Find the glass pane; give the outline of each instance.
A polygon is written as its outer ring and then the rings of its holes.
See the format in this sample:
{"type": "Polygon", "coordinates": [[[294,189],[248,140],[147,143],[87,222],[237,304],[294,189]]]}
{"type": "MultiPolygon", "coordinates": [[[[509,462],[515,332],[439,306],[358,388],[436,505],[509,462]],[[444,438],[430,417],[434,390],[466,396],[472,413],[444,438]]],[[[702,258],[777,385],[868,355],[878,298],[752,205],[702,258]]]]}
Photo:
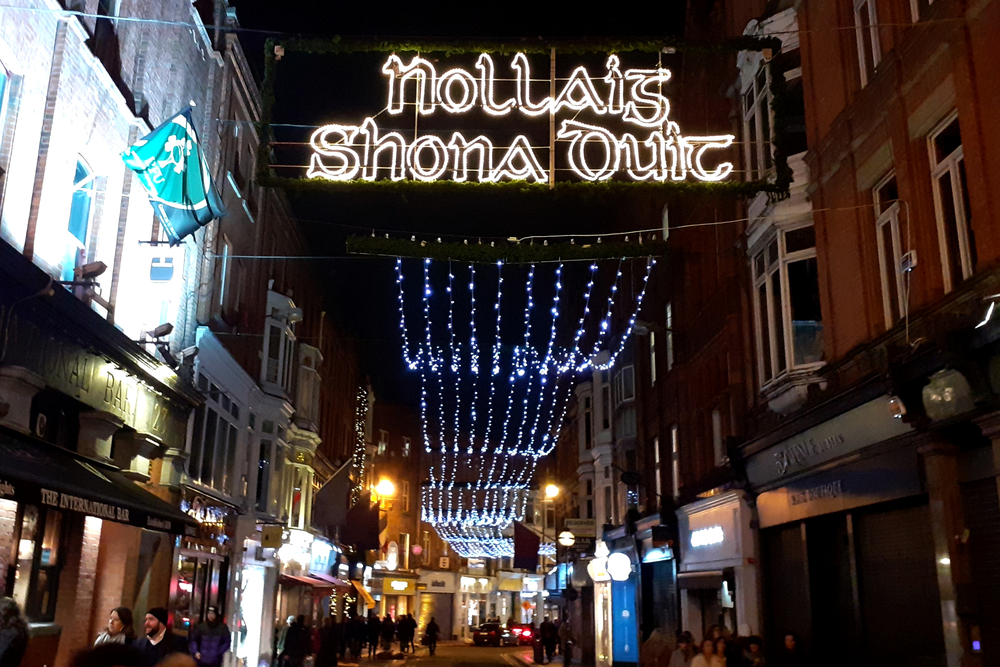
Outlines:
{"type": "Polygon", "coordinates": [[[238,429],[230,423],[228,431],[227,461],[226,470],[226,482],[225,486],[229,488],[231,495],[235,496],[243,494],[243,489],[238,488],[241,482],[241,476],[235,468],[238,429]]]}
{"type": "Polygon", "coordinates": [[[790,231],[785,233],[785,239],[786,253],[791,253],[803,250],[811,249],[815,247],[815,229],[812,225],[790,231]]]}
{"type": "Polygon", "coordinates": [[[770,325],[775,339],[775,376],[785,371],[787,367],[783,320],[782,295],[780,276],[780,270],[771,274],[772,317],[770,325]]]}
{"type": "Polygon", "coordinates": [[[758,342],[761,348],[763,364],[761,370],[762,380],[765,382],[771,378],[773,374],[771,368],[770,329],[769,325],[767,293],[767,284],[764,283],[759,286],[757,293],[758,299],[758,316],[760,323],[760,330],[758,338],[758,342]]]}
{"type": "Polygon", "coordinates": [[[878,189],[876,194],[879,214],[886,212],[898,199],[898,191],[895,177],[893,177],[878,189]]]}
{"type": "Polygon", "coordinates": [[[634,367],[628,366],[623,369],[622,377],[623,385],[623,399],[626,400],[633,399],[635,395],[634,382],[634,367]]]}
{"type": "Polygon", "coordinates": [[[202,459],[200,469],[200,473],[197,477],[202,483],[211,484],[212,467],[214,463],[216,440],[216,429],[218,417],[215,411],[209,408],[207,412],[202,459]]]}
{"type": "Polygon", "coordinates": [[[971,270],[974,271],[978,261],[974,231],[972,225],[972,212],[970,207],[969,194],[964,159],[958,162],[961,193],[961,198],[965,220],[966,238],[971,270]]]}
{"type": "Polygon", "coordinates": [[[774,238],[769,244],[767,248],[767,263],[768,267],[773,266],[776,262],[778,258],[778,245],[777,238],[774,238]]]}
{"type": "Polygon", "coordinates": [[[271,472],[271,455],[272,441],[268,440],[262,440],[260,444],[259,453],[259,462],[257,476],[256,499],[256,507],[258,511],[267,511],[267,501],[269,496],[269,492],[271,472]]]}
{"type": "Polygon", "coordinates": [[[940,163],[954,151],[961,146],[961,139],[959,122],[957,116],[951,123],[938,134],[934,137],[934,143],[936,162],[940,163]]]}
{"type": "Polygon", "coordinates": [[[49,510],[46,517],[45,526],[42,540],[39,567],[53,567],[59,565],[59,540],[62,523],[62,515],[60,512],[49,510]]]}
{"type": "Polygon", "coordinates": [[[753,180],[757,178],[758,167],[757,158],[757,131],[755,118],[752,115],[744,126],[745,130],[747,145],[747,157],[748,161],[747,168],[747,175],[749,180],[753,180]]]}
{"type": "Polygon", "coordinates": [[[35,547],[35,542],[38,530],[39,514],[38,507],[28,504],[24,509],[21,524],[20,541],[18,545],[18,550],[13,597],[23,608],[26,606],[28,590],[30,583],[35,547]]]}
{"type": "Polygon", "coordinates": [[[862,55],[864,62],[860,64],[865,70],[867,78],[869,82],[874,73],[874,68],[875,62],[871,28],[872,21],[871,21],[869,4],[866,2],[858,8],[859,34],[862,44],[862,55]]]}
{"type": "Polygon", "coordinates": [[[768,169],[772,166],[771,143],[770,110],[769,112],[768,96],[764,95],[760,99],[758,106],[758,114],[761,125],[761,134],[760,138],[761,144],[761,154],[760,163],[762,171],[768,169]]]}
{"type": "Polygon", "coordinates": [[[195,414],[195,423],[192,438],[192,445],[188,468],[192,477],[197,479],[199,476],[202,451],[205,414],[205,406],[199,406],[195,414]]]}
{"type": "Polygon", "coordinates": [[[754,259],[754,278],[755,280],[764,274],[765,264],[764,252],[760,252],[754,259]]]}
{"type": "Polygon", "coordinates": [[[767,91],[767,71],[766,66],[761,66],[756,75],[755,86],[756,84],[756,93],[758,97],[764,95],[767,91]]]}
{"type": "Polygon", "coordinates": [[[811,258],[794,262],[788,265],[788,277],[793,339],[793,359],[796,366],[823,361],[822,321],[818,288],[818,278],[817,259],[811,258]]]}
{"type": "Polygon", "coordinates": [[[963,279],[958,223],[956,215],[954,194],[951,179],[951,172],[949,171],[941,175],[937,182],[939,189],[943,219],[943,225],[945,248],[949,264],[948,268],[953,286],[958,285],[963,279]]]}
{"type": "Polygon", "coordinates": [[[228,450],[227,446],[229,425],[226,421],[220,419],[218,423],[215,458],[216,456],[211,484],[213,487],[221,491],[225,491],[229,464],[227,458],[228,450]]]}
{"type": "Polygon", "coordinates": [[[897,277],[897,267],[893,242],[892,221],[883,224],[879,231],[881,237],[882,251],[882,263],[884,267],[884,277],[885,281],[883,287],[889,308],[889,317],[891,322],[895,323],[900,318],[899,307],[897,277]]]}

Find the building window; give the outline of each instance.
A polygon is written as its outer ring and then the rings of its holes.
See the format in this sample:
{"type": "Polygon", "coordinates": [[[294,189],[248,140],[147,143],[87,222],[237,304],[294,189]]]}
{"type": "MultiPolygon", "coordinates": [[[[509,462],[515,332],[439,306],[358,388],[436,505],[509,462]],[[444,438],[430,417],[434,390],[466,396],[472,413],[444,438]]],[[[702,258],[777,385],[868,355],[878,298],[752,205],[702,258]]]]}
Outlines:
{"type": "Polygon", "coordinates": [[[584,444],[586,450],[591,450],[593,446],[592,413],[592,405],[590,397],[585,397],[584,402],[584,444]]]}
{"type": "MultiPolygon", "coordinates": [[[[59,589],[59,574],[64,561],[65,538],[68,518],[61,512],[54,509],[22,504],[20,516],[16,517],[12,528],[17,549],[16,567],[11,568],[14,579],[12,596],[21,606],[27,619],[34,623],[54,621],[57,594],[59,589]]],[[[88,517],[85,521],[95,521],[88,517]]]]}
{"type": "Polygon", "coordinates": [[[586,501],[586,519],[594,519],[594,502],[592,498],[588,498],[586,501]]]}
{"type": "Polygon", "coordinates": [[[385,455],[387,449],[388,443],[388,432],[385,430],[379,430],[379,440],[377,444],[377,455],[385,455]]]}
{"type": "Polygon", "coordinates": [[[953,114],[933,132],[929,140],[929,146],[932,170],[932,181],[945,285],[945,291],[950,291],[973,274],[977,261],[974,235],[972,229],[965,163],[958,117],[953,114]]]}
{"type": "Polygon", "coordinates": [[[406,533],[400,533],[399,540],[400,564],[403,570],[409,570],[410,540],[410,534],[406,533]]]}
{"type": "Polygon", "coordinates": [[[602,385],[602,427],[604,431],[610,428],[610,414],[611,410],[610,405],[610,390],[607,384],[602,385]]]}
{"type": "Polygon", "coordinates": [[[854,15],[861,81],[861,85],[865,86],[872,78],[881,57],[877,24],[877,18],[875,0],[854,0],[854,15]]]}
{"type": "Polygon", "coordinates": [[[623,402],[633,400],[635,396],[634,367],[630,365],[621,367],[615,374],[613,379],[614,397],[614,404],[616,408],[623,402]]]}
{"type": "Polygon", "coordinates": [[[526,524],[535,524],[535,516],[534,503],[533,499],[529,498],[526,503],[525,511],[524,520],[526,524]]]}
{"type": "Polygon", "coordinates": [[[680,466],[678,425],[672,425],[670,429],[671,446],[672,481],[673,489],[673,497],[676,501],[680,496],[680,466]]]}
{"type": "Polygon", "coordinates": [[[551,507],[545,508],[545,528],[548,529],[554,528],[555,524],[555,509],[551,507]]]}
{"type": "Polygon", "coordinates": [[[654,459],[655,483],[655,492],[658,498],[662,498],[662,482],[661,459],[659,437],[654,437],[653,441],[654,459]]]}
{"type": "Polygon", "coordinates": [[[724,466],[726,463],[726,453],[723,436],[722,427],[721,413],[719,409],[714,409],[711,414],[712,426],[713,449],[715,457],[715,462],[716,466],[724,466]]]}
{"type": "Polygon", "coordinates": [[[822,322],[820,305],[814,227],[810,225],[780,231],[753,257],[754,309],[758,362],[762,386],[781,376],[791,368],[808,367],[822,362],[822,322]]]}
{"type": "Polygon", "coordinates": [[[189,475],[193,480],[218,491],[235,497],[241,494],[241,477],[234,472],[239,428],[239,405],[223,392],[201,372],[198,384],[207,387],[204,403],[196,409],[191,452],[189,460],[189,475]]]}
{"type": "Polygon", "coordinates": [[[410,512],[410,486],[409,481],[403,481],[401,484],[401,490],[402,512],[410,512]]]}
{"type": "Polygon", "coordinates": [[[933,0],[910,0],[910,4],[911,18],[914,23],[918,22],[922,16],[925,16],[933,0]]]}
{"type": "Polygon", "coordinates": [[[405,457],[409,457],[411,450],[411,441],[409,437],[403,437],[402,456],[405,457]]]}
{"type": "Polygon", "coordinates": [[[94,193],[94,174],[82,159],[78,159],[75,172],[65,246],[66,249],[62,267],[61,279],[65,281],[75,280],[75,270],[85,262],[84,256],[92,213],[92,205],[94,193]]]}
{"type": "Polygon", "coordinates": [[[763,61],[743,93],[743,124],[747,181],[763,178],[773,165],[771,149],[770,71],[767,65],[763,61]]]}
{"type": "Polygon", "coordinates": [[[220,265],[219,307],[225,307],[226,303],[227,291],[232,251],[232,247],[227,237],[223,234],[220,265]]]}
{"type": "Polygon", "coordinates": [[[656,343],[655,332],[651,331],[649,332],[650,376],[651,385],[655,385],[657,379],[656,348],[656,343]]]}
{"type": "Polygon", "coordinates": [[[422,538],[422,561],[425,565],[431,561],[432,554],[431,549],[431,536],[430,531],[423,531],[422,538]]]}
{"type": "Polygon", "coordinates": [[[271,307],[271,314],[265,320],[265,329],[262,374],[262,383],[274,387],[280,388],[286,395],[290,395],[295,343],[294,326],[288,318],[288,314],[281,312],[278,308],[271,307]]]}
{"type": "Polygon", "coordinates": [[[614,513],[612,503],[612,491],[610,486],[604,486],[604,503],[605,523],[614,524],[614,513]]]}
{"type": "Polygon", "coordinates": [[[900,231],[898,194],[895,175],[891,173],[872,190],[876,216],[876,228],[886,329],[891,329],[906,311],[907,293],[902,265],[902,244],[900,231]]]}
{"type": "Polygon", "coordinates": [[[666,361],[667,371],[672,370],[674,363],[674,341],[673,322],[672,303],[666,303],[666,361]]]}

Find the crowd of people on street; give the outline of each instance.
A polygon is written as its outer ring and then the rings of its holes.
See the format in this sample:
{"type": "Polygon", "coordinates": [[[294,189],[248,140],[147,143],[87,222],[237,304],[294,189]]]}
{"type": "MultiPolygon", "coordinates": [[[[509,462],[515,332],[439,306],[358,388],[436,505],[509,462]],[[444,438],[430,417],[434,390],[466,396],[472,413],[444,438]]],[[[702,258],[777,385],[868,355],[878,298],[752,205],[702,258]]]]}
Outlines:
{"type": "Polygon", "coordinates": [[[677,648],[671,656],[669,667],[800,667],[805,663],[800,653],[797,637],[794,633],[786,633],[780,653],[769,661],[764,656],[762,638],[755,636],[734,638],[724,627],[712,626],[700,644],[696,643],[692,634],[685,631],[678,635],[677,648]]]}
{"type": "MultiPolygon", "coordinates": [[[[384,654],[393,654],[393,647],[397,642],[401,653],[415,653],[418,624],[411,614],[400,615],[395,620],[390,613],[381,618],[373,613],[366,618],[357,614],[340,622],[331,617],[326,617],[321,627],[312,632],[305,624],[305,618],[288,616],[285,625],[276,632],[275,653],[279,667],[303,667],[307,657],[314,656],[315,667],[334,667],[341,661],[346,661],[349,656],[355,663],[363,657],[374,658],[384,654]]],[[[421,641],[434,654],[440,629],[432,617],[424,631],[421,641]]]]}

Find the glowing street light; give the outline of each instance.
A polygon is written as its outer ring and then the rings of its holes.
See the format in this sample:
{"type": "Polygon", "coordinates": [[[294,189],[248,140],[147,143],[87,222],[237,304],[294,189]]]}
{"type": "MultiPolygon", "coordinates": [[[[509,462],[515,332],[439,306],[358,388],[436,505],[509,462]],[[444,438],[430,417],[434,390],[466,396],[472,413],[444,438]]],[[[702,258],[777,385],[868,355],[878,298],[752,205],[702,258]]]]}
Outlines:
{"type": "Polygon", "coordinates": [[[395,493],[395,487],[392,481],[387,478],[381,478],[375,489],[380,497],[389,498],[393,497],[395,493]]]}
{"type": "Polygon", "coordinates": [[[553,499],[558,496],[560,491],[558,486],[554,484],[550,483],[545,488],[545,495],[547,499],[553,499]]]}
{"type": "Polygon", "coordinates": [[[571,531],[567,530],[559,534],[558,539],[559,544],[565,547],[572,547],[575,543],[575,535],[571,531]]]}

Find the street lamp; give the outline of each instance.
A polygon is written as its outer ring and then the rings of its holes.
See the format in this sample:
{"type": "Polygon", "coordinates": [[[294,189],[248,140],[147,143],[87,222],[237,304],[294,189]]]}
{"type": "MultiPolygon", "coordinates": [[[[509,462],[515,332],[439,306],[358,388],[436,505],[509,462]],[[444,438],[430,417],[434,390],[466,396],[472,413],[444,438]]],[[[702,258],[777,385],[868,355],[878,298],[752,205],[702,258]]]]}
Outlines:
{"type": "Polygon", "coordinates": [[[560,490],[558,486],[550,482],[545,488],[545,494],[546,498],[550,500],[556,498],[559,494],[560,490]]]}
{"type": "Polygon", "coordinates": [[[571,531],[567,530],[559,534],[558,539],[559,544],[565,547],[572,547],[575,543],[575,535],[571,531]]]}
{"type": "Polygon", "coordinates": [[[395,491],[395,487],[392,481],[387,478],[381,478],[375,489],[379,496],[383,498],[390,498],[394,496],[395,491]]]}

